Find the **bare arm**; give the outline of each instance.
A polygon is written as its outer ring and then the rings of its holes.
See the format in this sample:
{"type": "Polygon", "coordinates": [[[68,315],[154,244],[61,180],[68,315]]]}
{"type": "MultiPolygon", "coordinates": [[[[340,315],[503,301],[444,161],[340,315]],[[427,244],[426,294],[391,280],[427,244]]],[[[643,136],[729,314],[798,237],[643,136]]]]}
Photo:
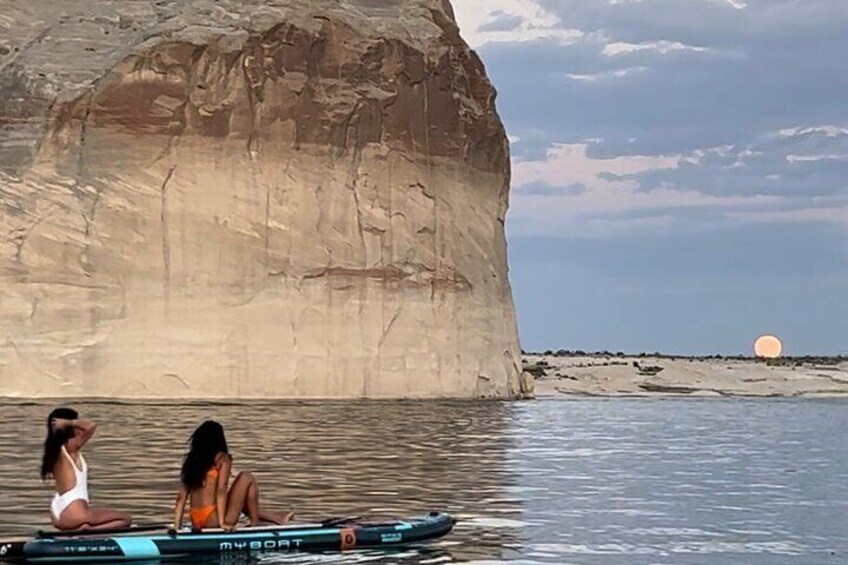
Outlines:
{"type": "Polygon", "coordinates": [[[174,529],[179,530],[182,528],[184,515],[185,506],[188,498],[188,490],[181,482],[174,510],[174,529]]]}
{"type": "Polygon", "coordinates": [[[73,420],[71,423],[75,433],[74,437],[68,441],[68,446],[75,450],[79,450],[91,439],[95,432],[97,427],[95,422],[84,420],[73,420]]]}
{"type": "Polygon", "coordinates": [[[224,523],[227,507],[228,487],[231,470],[232,460],[229,455],[225,455],[222,460],[218,478],[218,482],[216,492],[216,506],[220,527],[226,531],[231,531],[235,529],[236,524],[228,525],[224,523]]]}

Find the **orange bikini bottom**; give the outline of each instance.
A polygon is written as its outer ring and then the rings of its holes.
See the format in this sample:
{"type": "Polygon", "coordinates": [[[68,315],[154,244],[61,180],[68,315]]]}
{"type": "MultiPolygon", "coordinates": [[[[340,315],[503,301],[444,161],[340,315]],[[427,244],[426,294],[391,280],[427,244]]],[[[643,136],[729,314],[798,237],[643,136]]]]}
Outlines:
{"type": "Polygon", "coordinates": [[[216,505],[211,505],[198,508],[191,508],[190,515],[193,526],[201,529],[207,526],[208,521],[216,512],[216,505]]]}

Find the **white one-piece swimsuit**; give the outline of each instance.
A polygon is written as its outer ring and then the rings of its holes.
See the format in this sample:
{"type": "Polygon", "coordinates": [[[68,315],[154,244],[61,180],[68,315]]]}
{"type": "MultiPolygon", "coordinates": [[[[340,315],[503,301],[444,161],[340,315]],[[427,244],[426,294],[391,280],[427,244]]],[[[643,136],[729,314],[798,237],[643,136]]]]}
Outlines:
{"type": "Polygon", "coordinates": [[[81,453],[79,456],[82,468],[78,468],[74,460],[62,445],[61,450],[62,454],[69,460],[74,471],[75,479],[75,486],[63,494],[56,493],[51,503],[51,512],[55,520],[59,520],[63,511],[74,502],[78,500],[83,500],[89,503],[89,497],[87,479],[88,467],[81,453]]]}

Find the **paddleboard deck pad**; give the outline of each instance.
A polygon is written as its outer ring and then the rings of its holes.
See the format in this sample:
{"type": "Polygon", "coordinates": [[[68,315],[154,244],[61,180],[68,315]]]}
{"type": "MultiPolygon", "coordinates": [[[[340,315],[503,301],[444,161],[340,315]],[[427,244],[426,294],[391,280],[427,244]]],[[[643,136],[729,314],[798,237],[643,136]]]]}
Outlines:
{"type": "Polygon", "coordinates": [[[387,548],[425,542],[444,536],[452,530],[454,521],[450,515],[433,512],[426,516],[400,520],[387,520],[339,519],[317,524],[303,524],[239,529],[231,533],[222,530],[182,531],[167,530],[151,531],[147,528],[121,533],[112,532],[93,534],[42,533],[38,536],[24,540],[0,541],[0,560],[24,562],[67,562],[149,560],[199,555],[297,551],[309,552],[342,551],[363,548],[387,548]]]}

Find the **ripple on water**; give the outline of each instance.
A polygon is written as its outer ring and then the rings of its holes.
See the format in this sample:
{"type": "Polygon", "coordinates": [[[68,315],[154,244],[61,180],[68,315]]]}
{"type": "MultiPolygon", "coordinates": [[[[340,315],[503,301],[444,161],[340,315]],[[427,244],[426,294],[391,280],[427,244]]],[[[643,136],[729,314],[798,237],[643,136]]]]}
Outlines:
{"type": "MultiPolygon", "coordinates": [[[[354,402],[152,406],[92,404],[77,407],[102,424],[88,453],[94,501],[128,508],[142,522],[168,522],[185,439],[197,423],[212,416],[224,423],[237,468],[255,471],[265,502],[283,508],[296,507],[300,519],[313,520],[332,515],[405,515],[444,508],[460,519],[454,534],[428,546],[395,552],[357,551],[342,555],[262,555],[257,562],[270,564],[401,563],[615,563],[831,563],[848,561],[848,525],[842,518],[848,505],[848,452],[844,431],[848,426],[848,403],[842,401],[674,402],[618,400],[519,403],[425,402],[354,402]]],[[[7,510],[0,519],[4,536],[20,535],[45,526],[51,492],[37,478],[43,425],[49,406],[7,404],[2,407],[6,425],[0,428],[0,483],[7,510]]]]}

